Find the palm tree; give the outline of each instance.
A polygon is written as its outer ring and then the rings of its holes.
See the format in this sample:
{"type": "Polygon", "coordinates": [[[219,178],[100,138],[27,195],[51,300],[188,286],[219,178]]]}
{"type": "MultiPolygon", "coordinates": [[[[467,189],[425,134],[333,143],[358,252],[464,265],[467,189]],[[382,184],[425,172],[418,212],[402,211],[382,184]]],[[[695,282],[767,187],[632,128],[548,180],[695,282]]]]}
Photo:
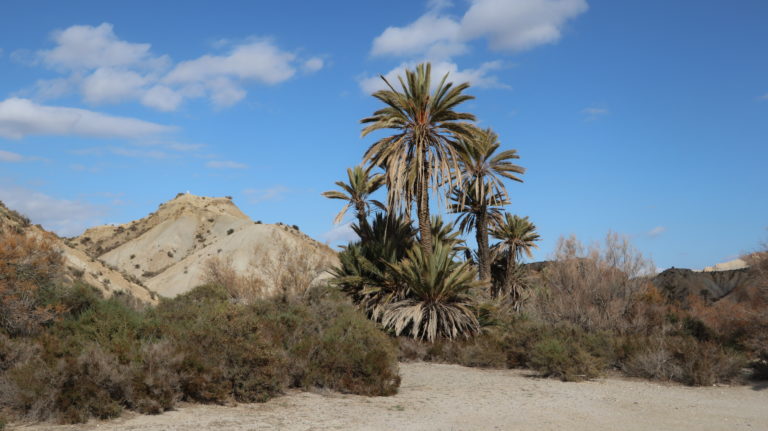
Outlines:
{"type": "Polygon", "coordinates": [[[436,192],[445,186],[449,188],[456,182],[461,183],[461,176],[454,177],[451,172],[458,172],[458,140],[470,138],[474,129],[470,122],[475,120],[474,114],[455,112],[457,105],[474,98],[462,93],[470,86],[467,82],[454,86],[452,82],[447,82],[448,74],[444,76],[432,92],[431,65],[427,63],[405,71],[405,79],[398,77],[401,89],[397,90],[387,79],[381,76],[388,88],[372,94],[386,106],[360,122],[366,125],[362,132],[362,137],[381,129],[394,129],[396,134],[379,139],[365,153],[364,160],[385,169],[385,181],[388,188],[388,204],[390,212],[410,212],[411,202],[416,201],[421,246],[426,256],[431,254],[433,242],[430,227],[429,194],[430,187],[436,192]]]}
{"type": "Polygon", "coordinates": [[[450,212],[460,214],[457,221],[462,232],[467,233],[474,227],[476,237],[479,279],[484,282],[489,282],[491,274],[490,270],[491,262],[488,234],[489,225],[496,223],[502,219],[502,206],[509,203],[503,194],[499,193],[492,194],[490,184],[480,188],[476,186],[475,181],[467,181],[464,188],[454,187],[450,198],[451,202],[448,208],[450,212]]]}
{"type": "Polygon", "coordinates": [[[370,175],[371,166],[364,168],[360,166],[356,166],[353,168],[348,168],[347,172],[349,183],[347,184],[342,181],[337,181],[335,184],[343,191],[326,191],[321,194],[328,198],[348,201],[334,219],[334,223],[339,223],[345,214],[351,207],[355,208],[357,218],[359,227],[364,230],[368,228],[367,217],[371,203],[383,210],[386,210],[385,206],[377,200],[369,199],[370,195],[384,185],[384,178],[382,174],[370,175]]]}
{"type": "Polygon", "coordinates": [[[334,276],[332,283],[341,288],[372,320],[379,320],[382,312],[391,302],[402,300],[404,296],[403,287],[393,280],[389,265],[394,265],[403,259],[414,244],[415,230],[411,224],[399,217],[388,214],[377,213],[368,227],[362,228],[356,225],[352,227],[358,236],[366,239],[350,243],[338,255],[340,264],[331,271],[334,276]]]}
{"type": "Polygon", "coordinates": [[[452,339],[461,336],[468,337],[479,331],[479,325],[466,292],[478,285],[474,268],[467,262],[458,262],[454,259],[456,254],[450,242],[435,241],[433,252],[427,255],[421,247],[414,247],[408,251],[406,258],[395,264],[388,264],[394,278],[404,288],[404,298],[388,305],[381,314],[381,323],[384,328],[394,331],[395,335],[405,334],[418,339],[433,341],[439,336],[452,339]]]}
{"type": "Polygon", "coordinates": [[[499,253],[505,253],[507,258],[504,282],[502,290],[510,294],[513,300],[516,301],[520,299],[520,292],[516,285],[514,276],[516,269],[517,260],[524,254],[530,258],[532,255],[532,249],[539,247],[534,243],[540,240],[540,236],[536,231],[536,226],[526,217],[520,217],[506,213],[503,219],[492,229],[491,233],[493,237],[502,241],[497,245],[499,253]]]}
{"type": "Polygon", "coordinates": [[[497,152],[500,146],[497,134],[489,128],[482,130],[477,128],[470,139],[461,139],[460,164],[461,172],[466,180],[464,187],[453,190],[452,198],[454,203],[451,211],[465,214],[462,224],[462,230],[467,233],[472,223],[475,229],[478,248],[478,256],[479,276],[481,281],[489,281],[491,274],[491,263],[488,236],[488,226],[498,218],[499,212],[495,207],[509,204],[509,198],[503,179],[508,179],[519,182],[523,180],[516,175],[525,173],[524,168],[511,162],[519,158],[517,151],[513,149],[497,152]]]}

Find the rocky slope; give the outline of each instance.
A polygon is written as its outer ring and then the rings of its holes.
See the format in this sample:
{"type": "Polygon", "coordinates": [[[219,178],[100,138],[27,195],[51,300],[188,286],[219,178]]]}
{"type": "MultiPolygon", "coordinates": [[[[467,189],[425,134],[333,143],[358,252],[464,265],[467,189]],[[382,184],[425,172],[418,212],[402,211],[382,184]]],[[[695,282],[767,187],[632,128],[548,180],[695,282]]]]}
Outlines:
{"type": "MultiPolygon", "coordinates": [[[[144,218],[121,225],[111,225],[92,228],[72,240],[71,244],[90,256],[103,261],[138,279],[151,290],[163,296],[171,297],[190,290],[204,282],[208,263],[215,258],[225,263],[242,276],[256,276],[268,282],[269,277],[264,271],[264,262],[278,260],[277,251],[285,247],[301,250],[330,266],[336,262],[336,254],[328,247],[312,239],[294,228],[279,224],[263,224],[251,220],[228,198],[212,198],[180,193],[176,198],[159,206],[158,210],[144,218]]],[[[268,285],[265,290],[270,293],[276,286],[268,285]]]]}
{"type": "Polygon", "coordinates": [[[13,232],[39,237],[48,237],[61,252],[65,260],[64,282],[69,283],[80,280],[99,289],[108,297],[117,292],[124,292],[130,294],[139,300],[146,303],[156,303],[156,295],[136,281],[132,281],[115,267],[111,267],[99,260],[88,255],[83,251],[69,246],[61,239],[55,235],[42,229],[39,225],[31,225],[28,219],[14,211],[7,208],[0,201],[0,233],[13,232]]]}

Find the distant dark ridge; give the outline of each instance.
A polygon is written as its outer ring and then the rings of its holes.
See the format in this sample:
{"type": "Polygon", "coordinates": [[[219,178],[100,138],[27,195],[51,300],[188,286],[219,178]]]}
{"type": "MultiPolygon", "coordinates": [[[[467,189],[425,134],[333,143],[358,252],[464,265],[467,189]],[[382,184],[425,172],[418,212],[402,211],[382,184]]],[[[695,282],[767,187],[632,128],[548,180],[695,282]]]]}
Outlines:
{"type": "MultiPolygon", "coordinates": [[[[755,300],[761,287],[759,280],[749,268],[722,271],[700,272],[682,268],[670,268],[656,275],[652,280],[655,287],[671,301],[675,302],[686,303],[690,296],[700,296],[708,302],[715,302],[722,299],[727,299],[737,302],[751,302],[755,300]]],[[[522,265],[533,272],[541,272],[551,265],[553,261],[540,261],[522,265]]]]}

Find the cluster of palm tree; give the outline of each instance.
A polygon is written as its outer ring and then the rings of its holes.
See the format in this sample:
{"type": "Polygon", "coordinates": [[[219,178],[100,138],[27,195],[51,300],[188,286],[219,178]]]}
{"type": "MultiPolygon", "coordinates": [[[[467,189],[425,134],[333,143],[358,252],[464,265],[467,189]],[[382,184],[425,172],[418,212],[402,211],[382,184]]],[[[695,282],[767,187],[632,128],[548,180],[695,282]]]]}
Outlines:
{"type": "Polygon", "coordinates": [[[466,93],[469,83],[456,85],[448,80],[448,73],[433,87],[430,63],[406,71],[397,88],[382,76],[387,88],[372,94],[385,105],[364,120],[363,136],[384,129],[395,132],[377,140],[365,152],[362,165],[347,170],[349,183],[336,182],[342,191],[327,191],[323,196],[348,202],[335,219],[338,223],[349,209],[354,209],[357,221],[353,228],[361,240],[347,245],[340,255],[341,265],[336,271],[336,281],[370,316],[395,333],[428,340],[443,337],[469,336],[480,329],[472,305],[470,291],[485,288],[494,296],[519,302],[521,297],[517,262],[522,255],[529,255],[539,237],[529,219],[505,213],[503,208],[510,203],[504,180],[520,181],[525,169],[513,162],[519,158],[516,150],[499,151],[498,135],[490,129],[479,129],[474,115],[456,111],[459,105],[474,98],[466,93]],[[458,215],[456,227],[430,214],[430,197],[440,203],[448,200],[447,211],[458,215]],[[477,242],[475,259],[459,235],[473,231],[477,242]],[[504,276],[494,281],[491,268],[494,262],[505,267],[504,276]],[[386,205],[370,197],[382,187],[387,187],[386,205]],[[415,206],[417,228],[412,227],[411,218],[415,206]],[[492,247],[489,243],[489,235],[500,241],[492,247]],[[373,208],[378,211],[368,223],[373,208]],[[462,254],[471,258],[462,260],[462,254]]]}

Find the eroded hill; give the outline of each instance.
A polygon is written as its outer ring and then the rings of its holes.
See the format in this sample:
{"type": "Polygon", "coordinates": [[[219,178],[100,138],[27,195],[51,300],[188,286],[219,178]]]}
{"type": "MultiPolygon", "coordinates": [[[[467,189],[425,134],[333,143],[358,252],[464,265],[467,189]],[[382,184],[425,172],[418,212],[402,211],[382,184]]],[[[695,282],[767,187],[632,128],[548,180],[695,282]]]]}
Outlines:
{"type": "Polygon", "coordinates": [[[62,275],[64,283],[70,283],[80,280],[95,287],[103,292],[108,297],[118,292],[125,292],[146,303],[156,303],[156,295],[136,280],[131,280],[129,276],[120,272],[116,267],[111,267],[98,259],[87,255],[84,251],[71,247],[63,240],[54,234],[46,231],[38,225],[32,225],[27,218],[8,208],[0,201],[0,233],[13,232],[29,236],[44,237],[53,243],[56,248],[60,250],[64,258],[65,269],[62,275]]]}
{"type": "Polygon", "coordinates": [[[280,260],[280,250],[299,250],[328,266],[335,264],[337,258],[335,252],[296,229],[282,224],[263,224],[251,220],[228,198],[215,198],[180,193],[173,199],[160,205],[158,210],[141,219],[120,225],[101,226],[89,229],[80,236],[71,240],[70,244],[95,259],[102,260],[139,280],[151,290],[163,296],[172,297],[190,290],[205,281],[207,268],[213,258],[232,268],[238,275],[256,277],[266,281],[265,293],[269,294],[277,287],[270,283],[270,274],[265,274],[265,266],[280,260]]]}

